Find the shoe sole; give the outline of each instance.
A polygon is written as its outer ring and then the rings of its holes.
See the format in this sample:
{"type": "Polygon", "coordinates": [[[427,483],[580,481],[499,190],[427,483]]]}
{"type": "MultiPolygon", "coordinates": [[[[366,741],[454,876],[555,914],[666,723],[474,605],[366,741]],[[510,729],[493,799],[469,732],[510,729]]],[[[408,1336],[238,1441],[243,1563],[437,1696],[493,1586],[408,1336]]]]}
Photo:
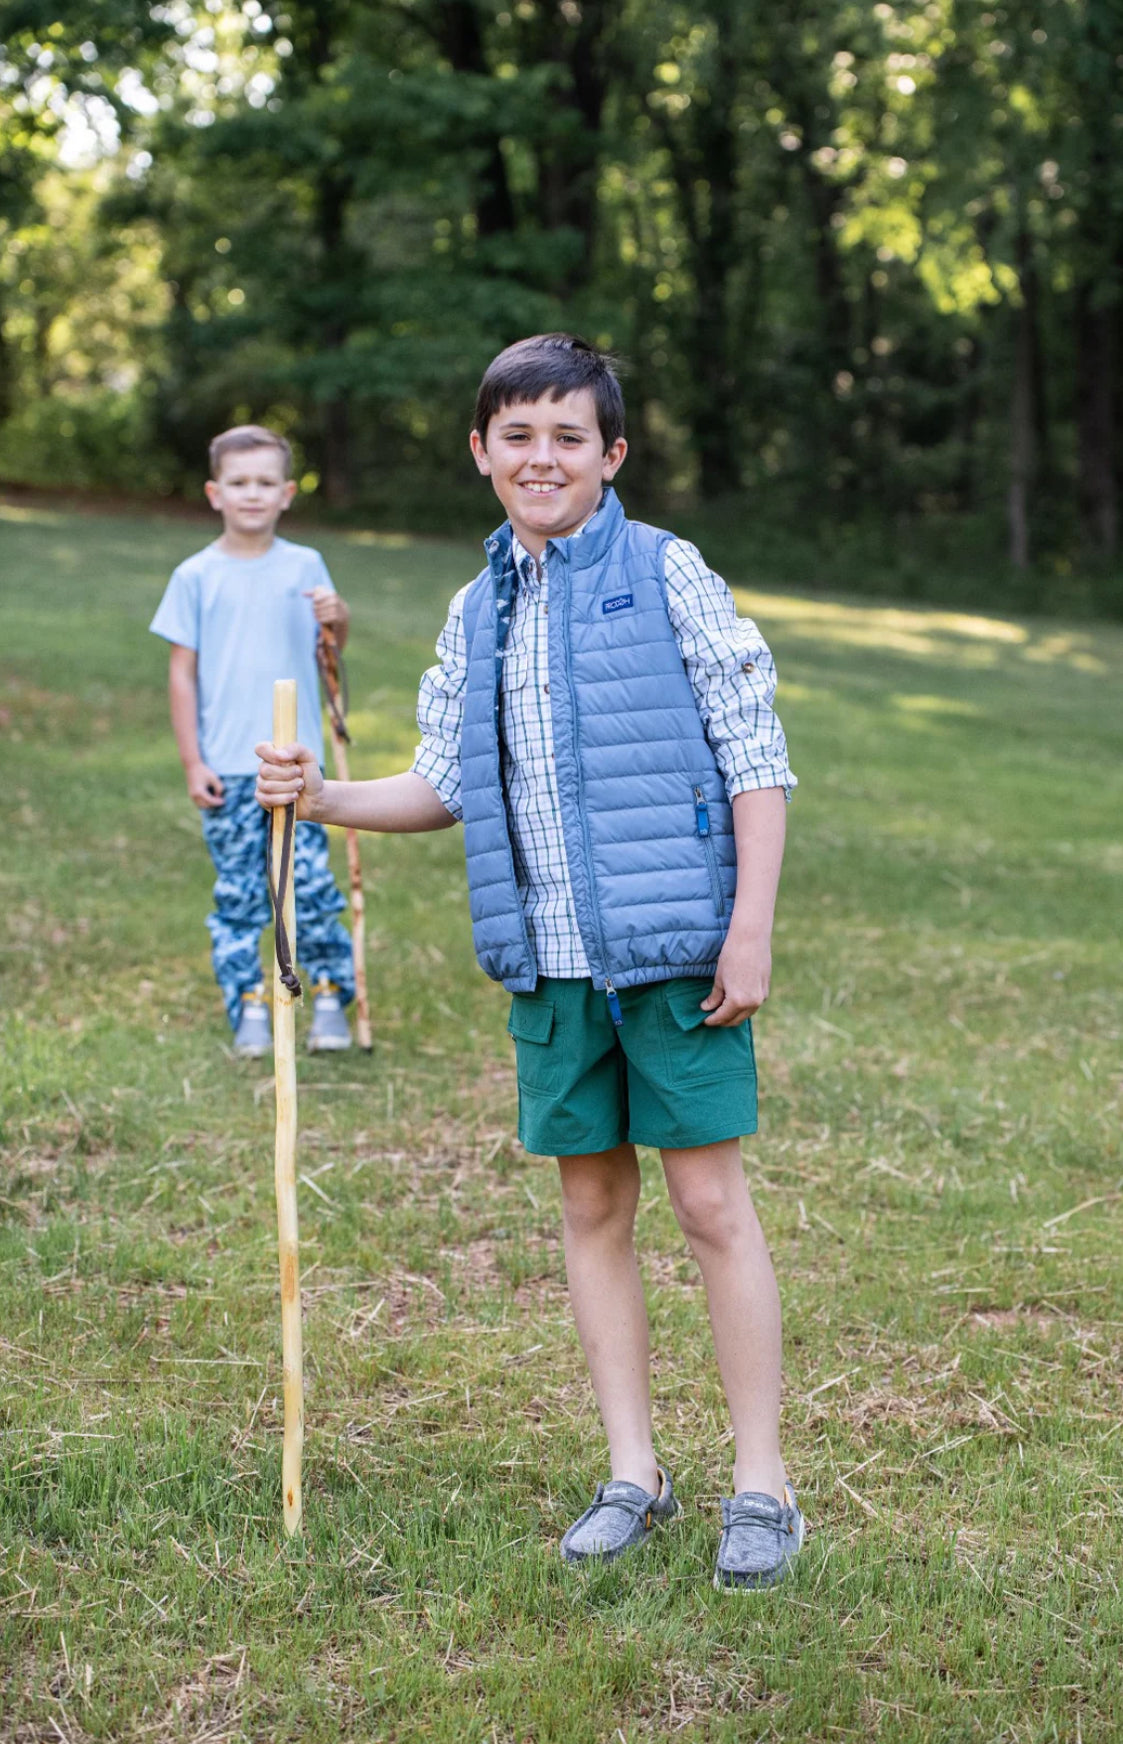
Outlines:
{"type": "Polygon", "coordinates": [[[792,1555],[784,1559],[777,1569],[760,1575],[738,1577],[730,1571],[715,1570],[712,1586],[719,1592],[751,1592],[767,1590],[779,1584],[789,1573],[792,1564],[802,1548],[805,1535],[805,1524],[801,1515],[795,1550],[792,1555]]]}
{"type": "Polygon", "coordinates": [[[310,1037],[307,1043],[307,1049],[308,1053],[346,1051],[352,1047],[352,1039],[349,1035],[347,1038],[327,1038],[314,1040],[310,1037]]]}
{"type": "Polygon", "coordinates": [[[237,1058],[263,1058],[271,1055],[273,1051],[272,1042],[266,1045],[234,1046],[233,1051],[237,1058]]]}

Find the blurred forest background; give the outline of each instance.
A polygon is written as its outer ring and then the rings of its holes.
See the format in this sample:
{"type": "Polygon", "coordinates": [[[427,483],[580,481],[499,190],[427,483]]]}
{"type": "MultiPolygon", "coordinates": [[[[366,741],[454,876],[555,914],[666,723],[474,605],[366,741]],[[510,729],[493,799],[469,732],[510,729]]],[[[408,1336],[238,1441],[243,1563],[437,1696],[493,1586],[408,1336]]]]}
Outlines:
{"type": "Polygon", "coordinates": [[[0,481],[198,500],[207,438],[231,421],[266,420],[294,439],[302,497],[324,514],[445,532],[486,520],[464,445],[476,379],[495,350],[526,332],[569,327],[624,358],[629,417],[628,505],[706,536],[721,561],[740,549],[787,581],[1024,607],[1123,612],[1119,533],[1123,240],[1123,0],[894,0],[166,0],[0,0],[0,481]]]}

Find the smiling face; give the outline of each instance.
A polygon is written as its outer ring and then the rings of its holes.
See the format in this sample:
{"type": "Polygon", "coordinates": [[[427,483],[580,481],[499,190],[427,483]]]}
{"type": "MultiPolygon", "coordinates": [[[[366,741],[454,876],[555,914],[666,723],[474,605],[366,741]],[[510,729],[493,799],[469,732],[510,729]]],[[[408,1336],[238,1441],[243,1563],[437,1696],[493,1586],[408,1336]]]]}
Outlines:
{"type": "Polygon", "coordinates": [[[296,487],[294,481],[287,478],[284,459],[278,448],[259,446],[244,450],[228,451],[219,461],[217,477],[207,482],[206,493],[212,508],[222,514],[225,531],[244,536],[271,532],[281,514],[290,505],[296,487]]]}
{"type": "Polygon", "coordinates": [[[594,393],[586,387],[556,400],[548,396],[533,402],[501,406],[487,425],[486,438],[473,430],[470,444],[480,473],[490,478],[515,533],[528,551],[538,558],[551,538],[564,537],[578,530],[598,507],[603,485],[614,477],[626,455],[627,445],[622,436],[606,450],[598,423],[594,393]]]}

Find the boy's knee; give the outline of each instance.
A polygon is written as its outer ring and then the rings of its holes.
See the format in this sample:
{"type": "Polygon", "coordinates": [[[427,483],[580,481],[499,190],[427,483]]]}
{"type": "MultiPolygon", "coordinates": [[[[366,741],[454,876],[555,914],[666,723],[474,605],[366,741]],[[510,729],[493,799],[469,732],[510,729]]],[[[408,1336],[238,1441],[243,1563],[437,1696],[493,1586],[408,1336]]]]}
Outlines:
{"type": "Polygon", "coordinates": [[[563,1215],[567,1231],[578,1236],[589,1236],[608,1231],[617,1225],[631,1226],[638,1202],[639,1181],[626,1171],[606,1171],[593,1173],[589,1172],[563,1174],[563,1215]]]}
{"type": "Polygon", "coordinates": [[[756,1220],[751,1201],[743,1182],[700,1177],[677,1183],[672,1192],[672,1204],[681,1229],[689,1242],[703,1244],[709,1248],[724,1249],[738,1245],[753,1230],[756,1220]]]}

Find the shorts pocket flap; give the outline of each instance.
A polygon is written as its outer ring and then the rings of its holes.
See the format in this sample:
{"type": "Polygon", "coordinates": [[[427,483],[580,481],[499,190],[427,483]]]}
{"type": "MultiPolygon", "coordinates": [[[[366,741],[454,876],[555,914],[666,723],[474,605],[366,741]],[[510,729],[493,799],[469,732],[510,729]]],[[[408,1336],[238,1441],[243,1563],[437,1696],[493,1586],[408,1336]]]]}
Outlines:
{"type": "Polygon", "coordinates": [[[542,1044],[548,1043],[554,1026],[555,1010],[553,1003],[543,1002],[530,1002],[514,996],[507,1027],[509,1032],[516,1040],[542,1044]]]}
{"type": "Polygon", "coordinates": [[[687,1031],[702,1025],[710,1014],[701,1008],[701,1000],[707,997],[712,988],[712,982],[688,981],[668,984],[666,990],[667,1005],[677,1025],[687,1031]]]}

